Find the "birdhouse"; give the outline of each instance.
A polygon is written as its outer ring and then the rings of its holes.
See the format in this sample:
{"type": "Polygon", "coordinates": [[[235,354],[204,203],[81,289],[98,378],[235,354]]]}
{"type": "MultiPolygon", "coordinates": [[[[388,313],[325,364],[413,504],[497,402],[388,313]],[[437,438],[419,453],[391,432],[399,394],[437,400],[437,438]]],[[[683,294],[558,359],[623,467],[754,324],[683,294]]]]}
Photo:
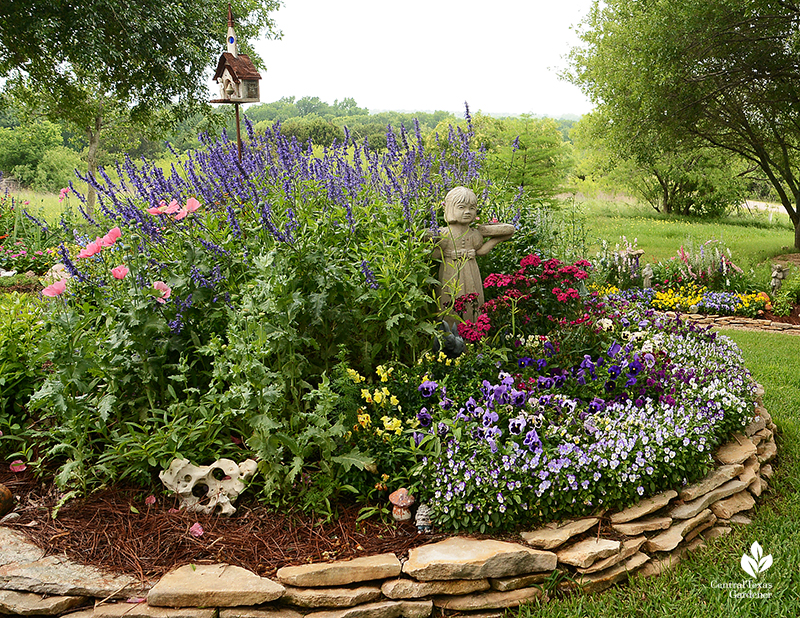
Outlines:
{"type": "Polygon", "coordinates": [[[214,76],[214,80],[219,84],[219,92],[220,98],[210,101],[214,103],[248,103],[260,101],[259,82],[261,76],[247,55],[238,53],[238,45],[235,33],[232,13],[229,5],[228,18],[227,51],[220,56],[214,76]]]}

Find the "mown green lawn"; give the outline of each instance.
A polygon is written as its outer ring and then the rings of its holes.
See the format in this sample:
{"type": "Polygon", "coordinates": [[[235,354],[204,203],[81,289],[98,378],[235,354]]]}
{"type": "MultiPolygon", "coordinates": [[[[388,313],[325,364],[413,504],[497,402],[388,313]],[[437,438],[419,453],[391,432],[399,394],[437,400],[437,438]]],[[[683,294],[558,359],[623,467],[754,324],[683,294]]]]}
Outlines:
{"type": "Polygon", "coordinates": [[[612,248],[625,236],[630,243],[637,239],[637,247],[645,250],[644,260],[650,262],[669,259],[675,256],[679,247],[693,245],[698,248],[704,242],[712,238],[722,240],[734,255],[734,262],[740,262],[749,267],[780,254],[793,252],[794,232],[786,213],[769,213],[762,211],[742,209],[735,214],[721,219],[709,220],[680,217],[668,217],[657,213],[651,208],[619,201],[597,200],[580,201],[574,204],[584,222],[591,256],[600,249],[601,240],[606,240],[612,248]]]}
{"type": "Polygon", "coordinates": [[[566,598],[534,603],[519,610],[509,611],[507,615],[529,618],[720,618],[792,617],[800,615],[800,337],[763,332],[726,330],[724,334],[732,338],[740,347],[754,379],[765,387],[764,403],[778,427],[778,457],[773,463],[775,473],[769,490],[754,510],[753,524],[737,528],[728,536],[711,541],[707,547],[690,556],[672,571],[657,577],[648,578],[634,577],[630,583],[595,595],[576,594],[566,598]],[[740,567],[740,558],[757,541],[774,559],[773,567],[761,574],[758,581],[772,586],[761,589],[771,594],[770,598],[731,598],[729,590],[718,587],[719,583],[753,581],[740,567]]]}

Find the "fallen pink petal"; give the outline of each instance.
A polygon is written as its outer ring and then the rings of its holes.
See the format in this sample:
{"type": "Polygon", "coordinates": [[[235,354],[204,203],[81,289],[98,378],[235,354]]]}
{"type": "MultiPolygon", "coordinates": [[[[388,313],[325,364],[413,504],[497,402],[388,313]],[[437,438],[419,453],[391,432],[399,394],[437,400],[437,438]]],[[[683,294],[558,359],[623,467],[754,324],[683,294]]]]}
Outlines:
{"type": "Polygon", "coordinates": [[[146,598],[140,597],[131,597],[125,600],[126,603],[134,604],[138,604],[146,602],[146,598]]]}
{"type": "Polygon", "coordinates": [[[150,495],[145,498],[145,501],[144,501],[147,506],[152,505],[156,503],[156,499],[154,495],[150,495]]]}
{"type": "Polygon", "coordinates": [[[27,468],[26,464],[21,460],[16,460],[11,463],[9,467],[12,472],[17,473],[25,471],[27,468]]]}
{"type": "Polygon", "coordinates": [[[189,530],[190,534],[195,537],[199,537],[203,535],[204,531],[202,527],[199,523],[196,522],[196,523],[191,526],[189,530]]]}

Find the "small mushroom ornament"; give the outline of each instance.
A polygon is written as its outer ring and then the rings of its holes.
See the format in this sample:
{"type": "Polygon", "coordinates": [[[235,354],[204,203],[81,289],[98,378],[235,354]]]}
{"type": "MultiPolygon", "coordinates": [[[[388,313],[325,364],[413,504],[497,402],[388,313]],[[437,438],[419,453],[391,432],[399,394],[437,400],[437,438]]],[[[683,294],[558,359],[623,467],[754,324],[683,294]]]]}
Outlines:
{"type": "Polygon", "coordinates": [[[411,512],[410,508],[415,502],[415,498],[410,494],[406,488],[401,488],[390,494],[389,499],[393,506],[393,518],[397,521],[407,521],[411,519],[411,512]]]}

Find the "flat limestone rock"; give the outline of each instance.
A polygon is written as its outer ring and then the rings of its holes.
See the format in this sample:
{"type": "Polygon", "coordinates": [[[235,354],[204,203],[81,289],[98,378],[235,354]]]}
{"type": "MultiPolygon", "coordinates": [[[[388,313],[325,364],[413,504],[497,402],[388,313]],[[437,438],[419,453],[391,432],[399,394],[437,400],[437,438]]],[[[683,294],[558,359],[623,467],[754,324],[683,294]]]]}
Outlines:
{"type": "Polygon", "coordinates": [[[455,597],[435,597],[433,601],[434,605],[443,609],[462,611],[467,611],[502,608],[516,607],[523,603],[542,596],[542,591],[537,588],[525,588],[507,592],[501,592],[495,591],[472,595],[466,595],[455,597]]]}
{"type": "Polygon", "coordinates": [[[10,528],[0,527],[0,566],[4,566],[10,564],[20,564],[38,561],[45,557],[45,552],[29,540],[23,533],[9,529],[10,528]]]}
{"type": "Polygon", "coordinates": [[[704,510],[710,505],[722,499],[746,489],[746,484],[738,479],[734,479],[692,501],[676,506],[669,511],[669,515],[675,519],[689,519],[695,516],[704,510]]]}
{"type": "Polygon", "coordinates": [[[617,583],[626,579],[634,572],[643,566],[649,561],[649,556],[642,552],[637,552],[623,562],[603,571],[593,574],[580,576],[577,580],[582,587],[584,591],[589,593],[602,591],[617,583]]]}
{"type": "Polygon", "coordinates": [[[729,523],[739,525],[748,525],[752,523],[752,519],[748,516],[742,513],[738,513],[729,518],[729,523]]]}
{"type": "Polygon", "coordinates": [[[456,580],[448,581],[444,580],[423,582],[410,579],[397,579],[384,582],[379,590],[389,599],[410,599],[438,595],[461,595],[484,591],[490,588],[489,580],[485,579],[475,580],[456,580]]]}
{"type": "Polygon", "coordinates": [[[679,552],[674,553],[661,555],[657,557],[651,557],[651,560],[644,565],[639,571],[642,576],[647,577],[658,575],[667,571],[678,565],[683,558],[679,552]]]}
{"type": "Polygon", "coordinates": [[[745,429],[744,432],[747,437],[751,437],[756,433],[766,427],[766,421],[764,417],[759,414],[754,419],[745,429]]]}
{"type": "Polygon", "coordinates": [[[316,563],[307,565],[283,567],[277,571],[277,578],[281,583],[298,587],[322,587],[341,586],[359,582],[396,577],[401,573],[401,563],[393,553],[388,553],[374,556],[364,557],[327,563],[316,563]]]}
{"type": "Polygon", "coordinates": [[[728,535],[732,532],[732,528],[728,526],[724,526],[718,525],[719,526],[714,526],[706,530],[702,533],[702,537],[707,541],[713,540],[713,539],[728,535]]]}
{"type": "Polygon", "coordinates": [[[535,574],[504,578],[492,578],[489,580],[491,587],[495,590],[503,592],[515,590],[522,588],[526,588],[543,582],[552,574],[548,573],[537,573],[535,574]]]}
{"type": "Polygon", "coordinates": [[[705,522],[699,525],[689,532],[684,538],[684,542],[688,544],[685,549],[688,551],[693,551],[692,545],[697,543],[689,543],[696,541],[699,536],[708,529],[709,529],[717,523],[718,519],[716,517],[713,519],[705,522]]]}
{"type": "Polygon", "coordinates": [[[522,538],[530,545],[538,549],[547,550],[554,549],[566,542],[571,538],[588,530],[599,523],[599,518],[584,518],[564,524],[555,528],[549,528],[545,527],[533,531],[521,533],[522,538]]]}
{"type": "Polygon", "coordinates": [[[743,511],[749,510],[755,506],[755,501],[752,495],[747,491],[743,491],[727,499],[711,505],[711,509],[719,519],[731,519],[732,516],[743,511]]]}
{"type": "Polygon", "coordinates": [[[724,465],[711,471],[705,478],[683,489],[679,495],[680,499],[687,503],[713,490],[741,474],[744,470],[745,466],[741,464],[733,464],[731,465],[724,465]]]}
{"type": "Polygon", "coordinates": [[[382,597],[381,587],[375,586],[363,586],[352,588],[299,588],[287,586],[280,602],[295,606],[307,608],[349,607],[378,600],[382,597]]]}
{"type": "Polygon", "coordinates": [[[619,552],[596,562],[589,567],[577,569],[580,574],[590,574],[605,570],[623,561],[637,553],[642,546],[648,539],[644,536],[630,539],[623,541],[619,552]]]}
{"type": "Polygon", "coordinates": [[[612,529],[621,534],[628,536],[638,536],[644,532],[668,529],[673,521],[671,517],[666,516],[650,518],[638,520],[627,523],[617,524],[612,524],[612,529]]]}
{"type": "Polygon", "coordinates": [[[215,607],[203,608],[174,608],[154,607],[145,602],[136,604],[126,603],[99,604],[94,609],[93,618],[214,618],[216,611],[215,607]]]}
{"type": "Polygon", "coordinates": [[[219,608],[219,618],[303,618],[302,614],[294,610],[283,607],[265,607],[261,608],[255,607],[239,607],[235,608],[219,608]]]}
{"type": "Polygon", "coordinates": [[[0,566],[0,589],[6,589],[58,596],[83,596],[99,598],[126,598],[142,592],[139,580],[123,575],[114,575],[92,566],[78,564],[62,556],[51,555],[31,562],[11,563],[0,566]]]}
{"type": "Polygon", "coordinates": [[[651,552],[660,551],[673,551],[693,529],[704,524],[709,521],[716,521],[716,517],[710,509],[706,509],[695,517],[677,522],[666,531],[655,537],[648,540],[646,544],[646,549],[651,552]]]}
{"type": "Polygon", "coordinates": [[[719,448],[715,454],[715,458],[723,465],[742,463],[755,453],[756,455],[756,447],[748,438],[741,434],[733,434],[732,440],[719,448]]]}
{"type": "Polygon", "coordinates": [[[611,524],[626,523],[650,514],[664,507],[673,499],[677,497],[678,493],[672,489],[662,493],[643,500],[635,505],[610,516],[611,524]]]}
{"type": "Polygon", "coordinates": [[[756,455],[749,457],[744,464],[744,470],[740,473],[738,478],[747,485],[750,485],[759,474],[760,468],[760,464],[756,455]]]}
{"type": "Polygon", "coordinates": [[[758,457],[759,462],[763,463],[767,463],[771,461],[777,454],[777,446],[773,438],[760,446],[757,451],[758,457]]]}
{"type": "Polygon", "coordinates": [[[760,477],[757,477],[747,488],[752,495],[756,498],[760,497],[762,493],[767,487],[767,482],[760,477]]]}
{"type": "Polygon", "coordinates": [[[590,538],[579,542],[569,547],[557,552],[558,561],[562,563],[567,564],[581,568],[585,568],[589,567],[597,561],[608,557],[618,553],[621,548],[621,542],[613,540],[590,538]]]}
{"type": "Polygon", "coordinates": [[[450,579],[471,579],[498,578],[531,573],[553,571],[558,561],[555,553],[532,549],[515,543],[493,540],[479,540],[462,537],[452,537],[443,541],[411,549],[408,560],[403,566],[403,573],[422,581],[450,579]]]}
{"type": "Polygon", "coordinates": [[[433,612],[433,603],[428,599],[427,601],[385,601],[361,605],[349,608],[316,612],[306,614],[306,618],[425,618],[433,612]]]}
{"type": "Polygon", "coordinates": [[[6,590],[0,590],[0,614],[11,614],[23,616],[54,615],[61,614],[75,607],[85,604],[87,601],[87,597],[63,596],[57,596],[43,597],[39,594],[6,590]]]}
{"type": "Polygon", "coordinates": [[[164,575],[146,596],[149,605],[159,607],[228,607],[257,605],[279,599],[284,593],[283,586],[267,578],[263,578],[241,567],[225,564],[212,565],[185,565],[164,575]]]}

